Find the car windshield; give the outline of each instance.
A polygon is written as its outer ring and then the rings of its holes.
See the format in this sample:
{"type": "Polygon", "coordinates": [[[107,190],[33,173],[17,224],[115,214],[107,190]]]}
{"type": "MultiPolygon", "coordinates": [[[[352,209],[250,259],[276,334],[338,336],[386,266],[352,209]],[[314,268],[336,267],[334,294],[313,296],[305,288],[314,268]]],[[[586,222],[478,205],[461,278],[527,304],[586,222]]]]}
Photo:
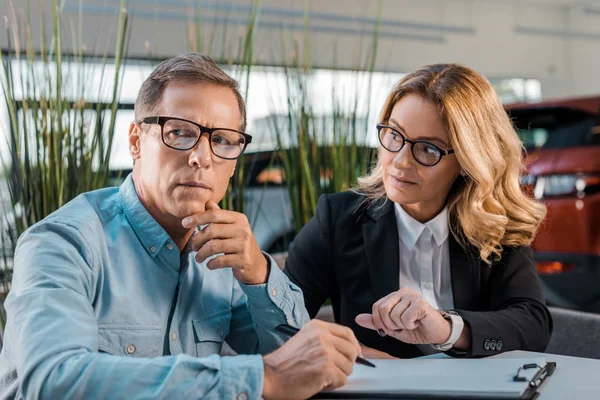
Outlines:
{"type": "Polygon", "coordinates": [[[516,129],[524,144],[526,149],[530,150],[558,148],[563,148],[594,145],[595,146],[600,145],[600,133],[595,133],[594,127],[599,125],[595,117],[590,117],[579,121],[569,123],[554,127],[532,127],[528,129],[516,129]]]}

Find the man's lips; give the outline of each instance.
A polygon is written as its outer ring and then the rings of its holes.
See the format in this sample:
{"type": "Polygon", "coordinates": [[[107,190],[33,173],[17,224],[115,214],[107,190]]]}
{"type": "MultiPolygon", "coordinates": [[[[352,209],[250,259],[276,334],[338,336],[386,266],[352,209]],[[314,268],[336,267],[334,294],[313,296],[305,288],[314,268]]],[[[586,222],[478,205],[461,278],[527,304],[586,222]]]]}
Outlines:
{"type": "Polygon", "coordinates": [[[183,182],[179,184],[182,186],[183,186],[195,188],[199,188],[209,190],[211,190],[211,188],[207,185],[203,183],[199,182],[183,182]]]}

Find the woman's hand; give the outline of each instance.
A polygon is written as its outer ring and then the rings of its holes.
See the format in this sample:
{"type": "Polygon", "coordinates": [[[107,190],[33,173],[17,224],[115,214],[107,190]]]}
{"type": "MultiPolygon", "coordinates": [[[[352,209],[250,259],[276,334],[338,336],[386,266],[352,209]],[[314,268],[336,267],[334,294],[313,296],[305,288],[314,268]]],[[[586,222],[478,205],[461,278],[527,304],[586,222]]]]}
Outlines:
{"type": "Polygon", "coordinates": [[[361,343],[360,345],[362,356],[363,358],[370,359],[393,359],[397,358],[385,352],[366,346],[361,343]]]}
{"type": "Polygon", "coordinates": [[[404,288],[392,293],[373,304],[372,314],[361,314],[356,317],[356,324],[369,329],[377,330],[381,336],[389,335],[403,342],[414,344],[442,344],[451,336],[451,323],[442,316],[439,311],[434,308],[418,293],[408,288],[404,288]]]}

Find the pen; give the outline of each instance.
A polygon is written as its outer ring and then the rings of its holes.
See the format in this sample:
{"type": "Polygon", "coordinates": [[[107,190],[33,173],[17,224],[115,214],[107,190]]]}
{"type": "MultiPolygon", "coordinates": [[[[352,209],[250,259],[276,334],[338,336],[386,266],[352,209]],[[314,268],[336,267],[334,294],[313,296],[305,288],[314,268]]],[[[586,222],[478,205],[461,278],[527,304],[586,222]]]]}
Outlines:
{"type": "MultiPolygon", "coordinates": [[[[281,324],[283,325],[278,325],[275,329],[284,333],[288,334],[292,336],[297,333],[300,329],[287,324],[281,324]]],[[[356,363],[371,367],[376,368],[376,366],[370,362],[363,358],[357,356],[356,363]]]]}

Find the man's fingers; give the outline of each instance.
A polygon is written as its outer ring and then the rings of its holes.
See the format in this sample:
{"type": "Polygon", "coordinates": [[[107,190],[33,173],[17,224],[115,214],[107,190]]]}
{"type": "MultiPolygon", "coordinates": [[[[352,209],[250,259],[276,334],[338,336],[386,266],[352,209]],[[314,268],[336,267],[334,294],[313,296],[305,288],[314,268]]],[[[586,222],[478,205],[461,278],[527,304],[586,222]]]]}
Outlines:
{"type": "Polygon", "coordinates": [[[211,270],[226,268],[232,268],[238,266],[240,263],[240,259],[238,255],[232,254],[227,255],[220,255],[210,260],[207,264],[207,268],[211,270]]]}
{"type": "Polygon", "coordinates": [[[186,228],[191,228],[211,223],[232,224],[240,221],[242,214],[233,211],[218,209],[220,208],[212,208],[200,213],[194,214],[187,217],[182,220],[182,226],[186,228]]]}
{"type": "Polygon", "coordinates": [[[354,348],[356,352],[354,356],[355,360],[356,356],[361,354],[361,349],[360,344],[355,336],[353,331],[349,328],[341,325],[335,324],[327,324],[328,327],[331,334],[341,339],[350,345],[354,348]]]}
{"type": "Polygon", "coordinates": [[[339,369],[339,370],[345,377],[351,374],[353,370],[356,357],[353,359],[349,358],[343,353],[336,351],[330,353],[331,359],[335,367],[339,369]]]}
{"type": "Polygon", "coordinates": [[[219,210],[221,209],[216,202],[212,200],[208,200],[205,204],[205,210],[209,210],[214,209],[219,210]]]}
{"type": "MultiPolygon", "coordinates": [[[[322,389],[324,390],[332,390],[344,386],[346,383],[348,374],[342,369],[336,365],[332,366],[332,370],[328,372],[328,380],[329,384],[322,389]]],[[[350,368],[353,368],[353,363],[351,363],[350,368]]]]}
{"type": "Polygon", "coordinates": [[[354,343],[335,337],[334,340],[334,346],[336,351],[345,358],[349,362],[344,364],[345,365],[349,364],[350,367],[349,370],[344,370],[348,374],[352,372],[352,366],[356,359],[359,353],[360,345],[358,350],[354,344],[354,343]]]}
{"type": "Polygon", "coordinates": [[[217,239],[229,239],[237,237],[240,230],[240,228],[234,224],[210,224],[203,229],[197,232],[191,237],[190,241],[193,249],[197,251],[203,247],[207,242],[217,239]]]}
{"type": "Polygon", "coordinates": [[[205,260],[211,256],[222,253],[227,255],[228,254],[237,254],[243,250],[243,244],[238,241],[234,239],[214,239],[205,243],[197,252],[195,257],[198,262],[201,263],[205,260]]]}

